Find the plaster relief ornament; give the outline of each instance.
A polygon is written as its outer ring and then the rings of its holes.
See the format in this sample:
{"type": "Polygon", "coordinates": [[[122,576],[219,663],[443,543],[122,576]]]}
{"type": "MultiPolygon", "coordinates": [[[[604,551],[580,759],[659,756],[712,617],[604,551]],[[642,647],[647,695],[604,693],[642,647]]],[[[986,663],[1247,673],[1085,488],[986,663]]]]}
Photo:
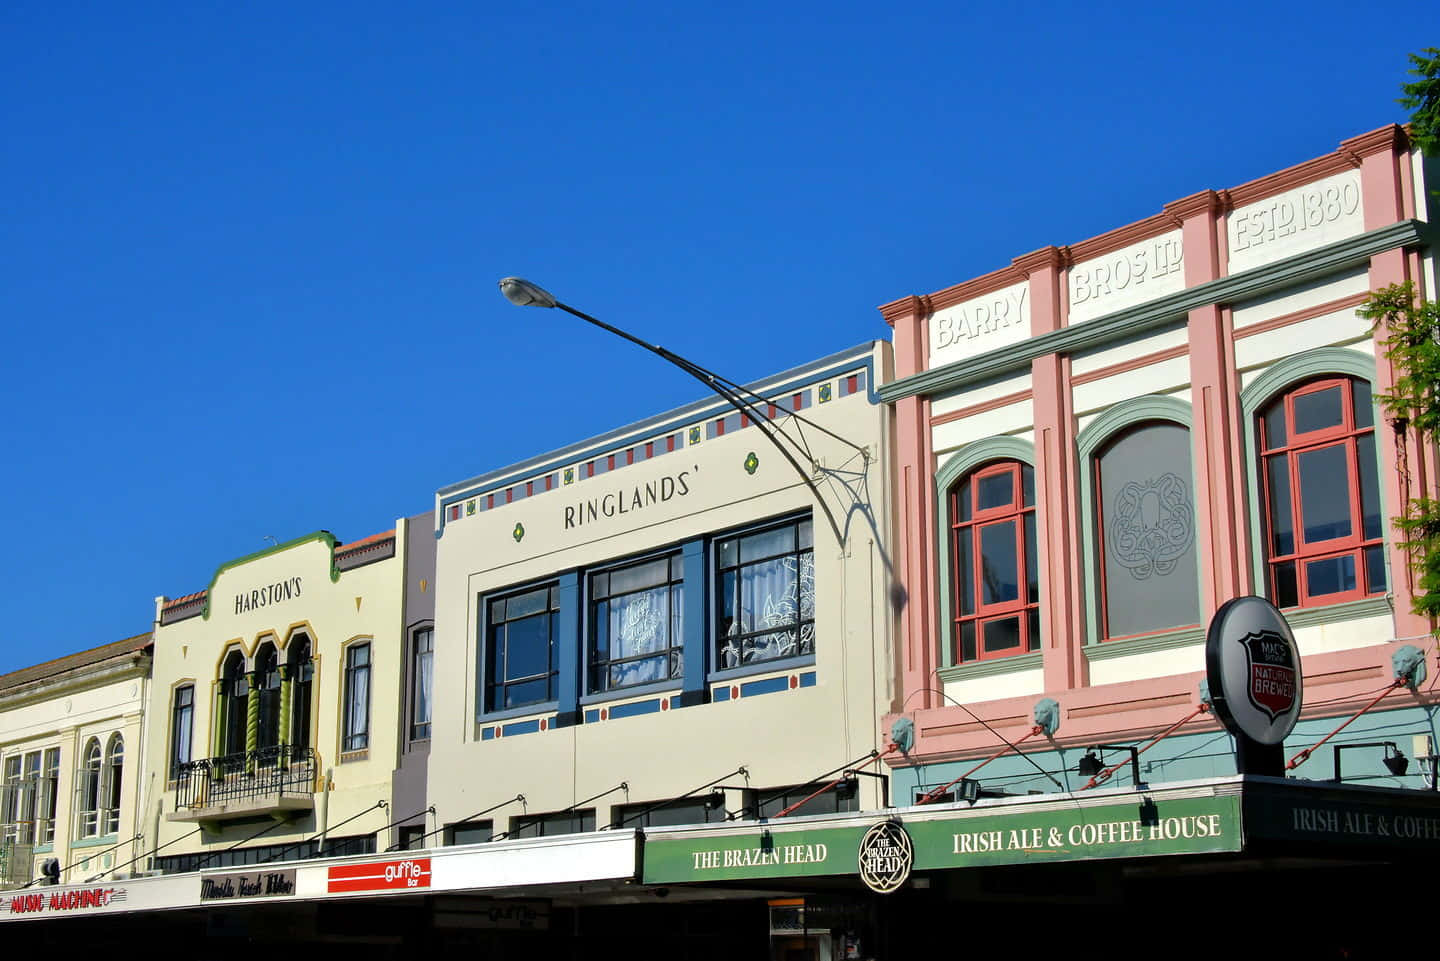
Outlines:
{"type": "Polygon", "coordinates": [[[1106,535],[1107,548],[1112,559],[1127,569],[1136,580],[1145,580],[1155,574],[1165,576],[1173,572],[1177,563],[1189,550],[1194,540],[1194,517],[1185,482],[1172,472],[1157,477],[1127,483],[1116,493],[1106,535]]]}

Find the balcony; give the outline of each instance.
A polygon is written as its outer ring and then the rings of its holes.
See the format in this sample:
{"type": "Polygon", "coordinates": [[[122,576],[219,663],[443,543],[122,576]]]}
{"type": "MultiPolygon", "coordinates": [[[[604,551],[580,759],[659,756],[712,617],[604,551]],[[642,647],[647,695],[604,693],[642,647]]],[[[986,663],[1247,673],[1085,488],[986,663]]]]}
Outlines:
{"type": "Polygon", "coordinates": [[[167,815],[167,820],[205,824],[265,816],[285,820],[313,810],[318,761],[313,749],[280,745],[243,753],[193,761],[180,766],[174,782],[174,812],[167,815]]]}

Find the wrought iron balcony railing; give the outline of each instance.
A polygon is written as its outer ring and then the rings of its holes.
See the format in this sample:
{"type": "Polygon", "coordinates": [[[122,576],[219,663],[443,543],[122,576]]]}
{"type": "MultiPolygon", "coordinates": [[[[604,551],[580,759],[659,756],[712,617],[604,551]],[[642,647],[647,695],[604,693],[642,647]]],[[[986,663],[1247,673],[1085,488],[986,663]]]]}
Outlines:
{"type": "Polygon", "coordinates": [[[316,753],[311,748],[281,745],[220,757],[196,760],[179,766],[175,782],[175,810],[215,807],[229,803],[273,796],[308,796],[314,794],[317,765],[316,753]]]}

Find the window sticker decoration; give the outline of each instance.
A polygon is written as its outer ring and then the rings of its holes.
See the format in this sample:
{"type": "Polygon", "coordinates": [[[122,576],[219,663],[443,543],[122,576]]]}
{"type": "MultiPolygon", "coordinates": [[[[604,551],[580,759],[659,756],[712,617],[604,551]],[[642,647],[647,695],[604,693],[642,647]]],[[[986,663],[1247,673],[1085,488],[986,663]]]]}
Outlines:
{"type": "Polygon", "coordinates": [[[1146,580],[1153,575],[1168,576],[1190,548],[1194,539],[1194,514],[1185,482],[1172,472],[1157,477],[1125,483],[1116,494],[1111,512],[1106,541],[1112,559],[1126,568],[1136,580],[1146,580]]]}

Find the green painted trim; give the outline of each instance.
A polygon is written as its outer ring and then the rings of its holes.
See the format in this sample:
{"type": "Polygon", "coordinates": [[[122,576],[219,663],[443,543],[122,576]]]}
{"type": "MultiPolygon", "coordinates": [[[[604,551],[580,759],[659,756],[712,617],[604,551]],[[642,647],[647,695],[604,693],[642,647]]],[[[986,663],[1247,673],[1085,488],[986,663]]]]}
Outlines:
{"type": "MultiPolygon", "coordinates": [[[[987,463],[1003,460],[1017,460],[1034,468],[1035,462],[1033,442],[1010,436],[996,436],[981,439],[964,446],[949,457],[936,473],[932,491],[936,500],[937,546],[938,559],[937,572],[940,603],[940,662],[944,668],[954,667],[951,612],[949,532],[950,522],[948,499],[949,488],[966,474],[987,463]]],[[[1042,637],[1045,614],[1042,608],[1042,637]]],[[[1041,577],[1046,576],[1042,564],[1041,577]]]]}
{"type": "Polygon", "coordinates": [[[108,835],[97,837],[78,839],[72,841],[69,846],[72,850],[78,848],[87,848],[105,846],[114,846],[117,842],[117,834],[112,833],[108,835]]]}
{"type": "Polygon", "coordinates": [[[1043,665],[1043,653],[1038,651],[1023,654],[944,667],[937,672],[941,682],[962,681],[1021,672],[1027,670],[1041,669],[1043,665]]]}
{"type": "Polygon", "coordinates": [[[1373,255],[1401,247],[1427,245],[1433,228],[1417,220],[1404,220],[1321,248],[1192,287],[1156,300],[1034,337],[1026,341],[906,377],[880,387],[877,392],[884,404],[915,396],[932,396],[1023,369],[1035,358],[1053,353],[1067,353],[1096,348],[1175,322],[1194,308],[1219,303],[1233,303],[1317,279],[1367,262],[1373,255]]]}
{"type": "MultiPolygon", "coordinates": [[[[1079,473],[1082,555],[1081,564],[1084,574],[1084,595],[1086,632],[1085,647],[1088,657],[1090,648],[1100,646],[1098,575],[1097,542],[1095,531],[1094,489],[1092,458],[1101,446],[1125,428],[1148,421],[1164,421],[1178,424],[1190,432],[1192,425],[1192,412],[1189,404],[1176,398],[1157,395],[1149,395],[1127,400],[1108,408],[1076,436],[1079,473]]],[[[1194,470],[1194,436],[1191,432],[1191,486],[1192,504],[1197,489],[1194,470]]],[[[1197,598],[1202,586],[1197,580],[1197,598]]],[[[1106,646],[1116,641],[1104,641],[1106,646]]]]}
{"type": "Polygon", "coordinates": [[[1377,616],[1388,616],[1393,613],[1390,601],[1384,596],[1307,609],[1292,609],[1283,613],[1290,626],[1294,629],[1377,616]]]}
{"type": "MultiPolygon", "coordinates": [[[[1206,637],[1205,629],[1198,627],[1190,627],[1148,635],[1111,640],[1087,646],[1084,652],[1088,661],[1099,661],[1174,649],[1194,645],[1203,645],[1206,637]]],[[[1203,653],[1201,660],[1196,666],[1197,670],[1204,669],[1203,653]]]]}
{"type": "MultiPolygon", "coordinates": [[[[1269,547],[1265,542],[1260,497],[1256,422],[1261,408],[1285,388],[1302,381],[1325,375],[1343,375],[1362,379],[1373,385],[1376,368],[1375,357],[1354,349],[1341,347],[1324,347],[1284,358],[1271,365],[1240,393],[1241,424],[1244,441],[1244,475],[1247,479],[1247,509],[1252,533],[1251,542],[1259,548],[1251,552],[1252,573],[1258,594],[1267,595],[1266,562],[1269,547]]],[[[1380,400],[1372,393],[1373,420],[1376,425],[1384,423],[1380,400]]],[[[1390,551],[1385,552],[1387,585],[1395,583],[1390,566],[1390,551]]],[[[1294,617],[1304,612],[1298,611],[1286,615],[1292,626],[1298,626],[1294,617]]],[[[1385,542],[1388,547],[1391,541],[1389,525],[1385,525],[1385,542]]],[[[1387,513],[1384,508],[1384,490],[1381,486],[1382,515],[1387,513]]],[[[1379,434],[1375,450],[1379,453],[1379,434]]]]}
{"type": "Polygon", "coordinates": [[[320,530],[229,561],[218,566],[206,590],[206,600],[201,615],[203,620],[208,620],[211,610],[210,604],[213,594],[213,589],[219,578],[226,571],[268,556],[314,541],[324,541],[331,551],[330,570],[330,578],[332,582],[338,582],[340,573],[335,563],[334,554],[337,544],[335,536],[328,531],[320,530]]]}
{"type": "Polygon", "coordinates": [[[40,845],[35,845],[32,850],[32,855],[36,855],[53,853],[54,845],[52,842],[40,845]]]}

